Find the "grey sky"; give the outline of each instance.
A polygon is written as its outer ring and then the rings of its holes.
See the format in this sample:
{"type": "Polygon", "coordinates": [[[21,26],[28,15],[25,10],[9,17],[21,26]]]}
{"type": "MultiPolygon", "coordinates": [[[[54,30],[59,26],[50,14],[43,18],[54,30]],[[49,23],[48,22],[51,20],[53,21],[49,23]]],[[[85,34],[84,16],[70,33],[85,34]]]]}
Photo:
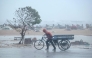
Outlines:
{"type": "Polygon", "coordinates": [[[16,10],[21,7],[23,7],[30,6],[38,11],[40,16],[41,16],[42,22],[41,24],[46,24],[61,23],[65,23],[63,24],[72,23],[69,21],[75,22],[73,21],[77,21],[79,24],[80,23],[86,23],[84,22],[89,23],[91,23],[92,21],[92,0],[0,0],[0,21],[1,19],[0,24],[7,22],[6,21],[6,19],[12,20],[12,19],[14,16],[15,10],[16,10]],[[49,19],[50,21],[50,22],[48,21],[49,19]],[[78,21],[80,21],[79,23],[78,21]],[[69,22],[66,22],[67,21],[69,22]]]}

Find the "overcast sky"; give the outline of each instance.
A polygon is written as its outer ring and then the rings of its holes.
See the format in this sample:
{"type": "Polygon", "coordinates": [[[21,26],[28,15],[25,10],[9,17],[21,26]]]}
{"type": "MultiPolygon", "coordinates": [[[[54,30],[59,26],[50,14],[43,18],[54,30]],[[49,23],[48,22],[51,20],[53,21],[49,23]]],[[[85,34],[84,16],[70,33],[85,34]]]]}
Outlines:
{"type": "Polygon", "coordinates": [[[6,19],[11,20],[12,20],[12,19],[14,16],[15,10],[16,10],[21,7],[23,7],[30,6],[38,11],[40,16],[41,16],[42,22],[41,24],[50,24],[57,23],[55,24],[59,23],[63,23],[65,24],[73,22],[74,23],[86,23],[84,22],[89,23],[91,23],[92,21],[92,0],[0,0],[0,24],[2,24],[6,22],[6,19]],[[75,22],[76,21],[78,22],[75,22]]]}

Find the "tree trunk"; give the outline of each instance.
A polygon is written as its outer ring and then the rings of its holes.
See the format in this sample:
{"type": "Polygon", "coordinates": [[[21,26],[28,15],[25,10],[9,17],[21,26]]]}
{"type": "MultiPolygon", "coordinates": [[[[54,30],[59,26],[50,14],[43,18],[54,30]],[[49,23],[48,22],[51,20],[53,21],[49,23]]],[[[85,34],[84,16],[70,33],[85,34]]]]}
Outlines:
{"type": "Polygon", "coordinates": [[[19,43],[19,44],[23,44],[24,39],[25,35],[25,29],[23,27],[21,34],[20,32],[21,36],[21,39],[19,43]]]}
{"type": "Polygon", "coordinates": [[[21,39],[19,43],[19,44],[23,44],[24,36],[26,35],[21,35],[21,39]]]}

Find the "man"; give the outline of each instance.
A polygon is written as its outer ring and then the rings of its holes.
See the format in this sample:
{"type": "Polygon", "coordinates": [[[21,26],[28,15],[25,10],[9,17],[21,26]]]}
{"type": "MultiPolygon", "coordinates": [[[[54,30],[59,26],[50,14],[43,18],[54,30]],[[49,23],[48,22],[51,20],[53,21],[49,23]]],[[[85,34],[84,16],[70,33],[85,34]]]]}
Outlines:
{"type": "Polygon", "coordinates": [[[46,35],[48,39],[47,38],[46,45],[47,46],[46,50],[50,49],[49,48],[49,41],[51,43],[54,49],[53,49],[55,52],[56,48],[53,42],[52,41],[52,34],[45,29],[43,29],[43,31],[46,35]]]}

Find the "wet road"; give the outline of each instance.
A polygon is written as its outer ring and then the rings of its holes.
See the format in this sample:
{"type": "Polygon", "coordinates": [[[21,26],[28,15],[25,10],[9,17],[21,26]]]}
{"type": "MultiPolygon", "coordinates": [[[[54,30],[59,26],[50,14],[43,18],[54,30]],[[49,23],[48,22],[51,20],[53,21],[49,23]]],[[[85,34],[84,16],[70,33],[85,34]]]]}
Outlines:
{"type": "Polygon", "coordinates": [[[16,48],[12,47],[14,48],[0,48],[0,58],[92,58],[92,49],[87,49],[73,48],[71,47],[69,50],[65,51],[60,51],[58,48],[55,53],[54,51],[53,53],[52,48],[52,46],[48,52],[44,50],[46,49],[45,48],[41,50],[37,50],[33,47],[34,48],[26,47],[16,48]]]}

